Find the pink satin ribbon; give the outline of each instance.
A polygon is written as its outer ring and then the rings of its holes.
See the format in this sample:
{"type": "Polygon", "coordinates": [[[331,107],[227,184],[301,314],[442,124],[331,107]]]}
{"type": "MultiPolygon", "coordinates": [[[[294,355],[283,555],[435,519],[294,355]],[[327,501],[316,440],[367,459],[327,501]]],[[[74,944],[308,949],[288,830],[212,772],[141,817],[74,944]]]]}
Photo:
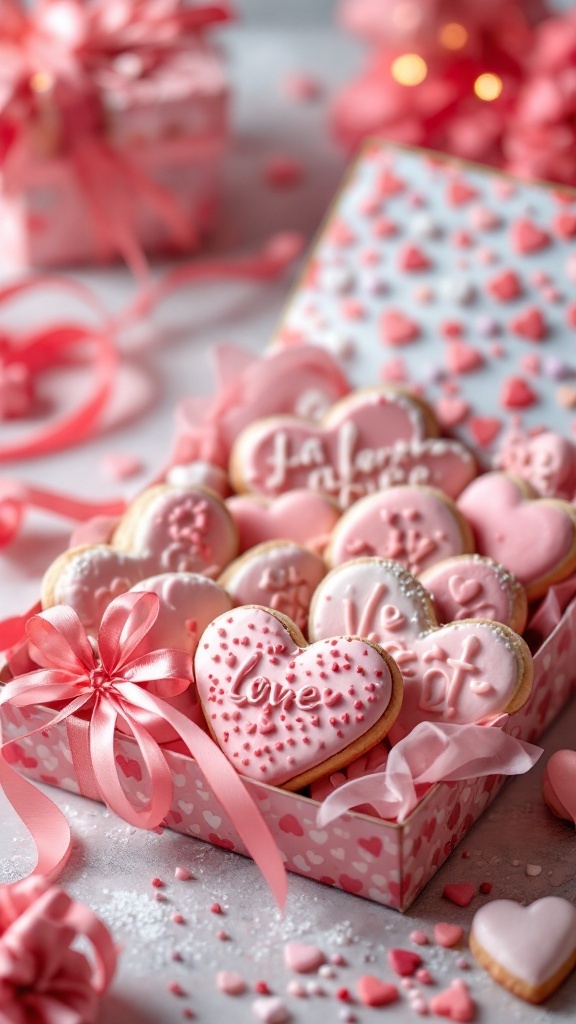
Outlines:
{"type": "Polygon", "coordinates": [[[41,1024],[91,1024],[96,1021],[101,996],[108,988],[115,973],[117,956],[113,941],[106,927],[89,908],[72,900],[63,890],[50,886],[46,878],[32,877],[9,887],[0,887],[0,1021],[12,1024],[25,1024],[33,1020],[41,1024]],[[92,967],[84,953],[71,947],[79,935],[90,941],[94,962],[92,967]]]}
{"type": "MultiPolygon", "coordinates": [[[[280,908],[286,904],[286,878],[283,863],[273,837],[242,780],[212,739],[201,728],[170,705],[167,699],[185,691],[193,678],[191,658],[186,652],[164,649],[138,657],[132,656],[158,616],[158,595],[147,593],[127,593],[112,602],[105,613],[98,637],[97,657],[74,610],[60,605],[30,619],[25,627],[32,657],[40,668],[12,680],[0,691],[0,707],[6,703],[20,708],[56,702],[60,708],[49,724],[57,724],[80,712],[89,715],[89,753],[83,753],[83,773],[92,772],[100,797],[106,805],[130,824],[148,829],[157,827],[169,813],[173,794],[172,778],[162,750],[142,723],[142,712],[154,715],[170,725],[191,754],[211,789],[270,886],[280,908]],[[149,805],[138,811],[123,793],[113,750],[115,727],[119,718],[134,737],[150,779],[149,805]],[[154,682],[158,697],[145,687],[154,682]]],[[[54,879],[65,864],[70,848],[70,828],[57,806],[0,757],[0,785],[31,834],[38,852],[37,872],[54,879]]],[[[47,729],[45,723],[27,732],[28,737],[47,729]]],[[[13,740],[0,748],[2,754],[13,740]]]]}
{"type": "Polygon", "coordinates": [[[359,805],[370,804],[382,818],[403,822],[416,807],[420,798],[416,788],[444,781],[458,781],[491,775],[513,775],[525,773],[533,766],[542,754],[541,748],[514,738],[500,728],[508,716],[501,716],[497,725],[487,726],[422,722],[390,750],[385,770],[348,782],[330,794],[320,807],[317,816],[318,826],[322,827],[359,805]]]}

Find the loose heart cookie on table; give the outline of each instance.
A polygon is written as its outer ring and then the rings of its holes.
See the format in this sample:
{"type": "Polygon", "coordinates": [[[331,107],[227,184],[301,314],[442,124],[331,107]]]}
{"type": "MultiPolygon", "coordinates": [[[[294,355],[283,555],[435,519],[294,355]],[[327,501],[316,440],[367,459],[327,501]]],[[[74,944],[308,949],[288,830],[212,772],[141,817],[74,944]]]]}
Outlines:
{"type": "Polygon", "coordinates": [[[225,588],[236,605],[258,604],[268,607],[285,615],[295,623],[300,630],[306,631],[311,598],[317,586],[326,573],[326,565],[320,556],[309,550],[289,541],[271,541],[252,548],[230,564],[219,579],[220,585],[225,588]]]}
{"type": "Polygon", "coordinates": [[[196,653],[194,674],[209,729],[227,757],[241,775],[292,790],[303,788],[317,778],[338,770],[381,741],[395,720],[403,698],[401,674],[391,657],[376,645],[356,637],[334,636],[309,646],[295,624],[281,614],[260,606],[247,606],[220,616],[207,627],[196,653]]]}
{"type": "Polygon", "coordinates": [[[482,618],[505,624],[521,635],[526,625],[528,608],[525,590],[518,580],[501,565],[486,557],[474,554],[454,557],[438,563],[421,574],[420,580],[433,598],[436,615],[442,624],[469,618],[482,618]]]}
{"type": "Polygon", "coordinates": [[[341,508],[347,508],[356,500],[385,486],[410,482],[436,486],[455,498],[477,473],[474,458],[459,442],[437,438],[438,428],[430,408],[406,392],[391,388],[374,388],[356,391],[333,406],[320,425],[295,417],[274,417],[253,422],[238,437],[231,452],[230,475],[237,491],[255,493],[271,497],[296,489],[307,489],[333,498],[341,508]]]}
{"type": "Polygon", "coordinates": [[[321,494],[301,489],[287,492],[274,500],[255,495],[236,495],[227,500],[226,505],[233,517],[239,534],[239,549],[241,553],[261,543],[280,539],[293,541],[320,553],[326,545],[329,535],[340,515],[340,510],[333,500],[321,494]]]}
{"type": "Polygon", "coordinates": [[[44,608],[63,603],[73,606],[87,630],[97,630],[104,611],[113,598],[125,592],[144,578],[166,572],[190,572],[212,577],[218,576],[237,553],[237,532],[231,516],[221,499],[211,492],[201,488],[185,488],[168,485],[159,485],[143,492],[128,508],[115,531],[109,545],[99,544],[70,549],[57,558],[48,569],[42,583],[42,604],[44,608]]]}
{"type": "Polygon", "coordinates": [[[513,713],[523,705],[529,696],[533,675],[532,659],[524,641],[508,627],[481,619],[469,619],[439,627],[430,596],[418,580],[398,563],[374,558],[360,558],[338,566],[325,577],[314,594],[310,611],[309,634],[312,641],[340,633],[354,633],[380,645],[391,654],[403,674],[404,690],[402,708],[390,735],[395,743],[421,721],[445,721],[456,724],[481,723],[504,713],[513,713]]]}
{"type": "Polygon", "coordinates": [[[485,905],[475,913],[470,934],[470,948],[475,958],[491,975],[496,981],[524,1000],[538,1004],[554,992],[576,965],[576,908],[562,897],[548,896],[525,907],[511,900],[496,900],[485,905]]]}
{"type": "Polygon", "coordinates": [[[445,494],[430,488],[415,486],[399,486],[388,488],[357,502],[343,514],[333,530],[325,555],[328,564],[334,566],[358,556],[377,556],[384,559],[393,559],[417,575],[436,563],[452,556],[474,551],[473,537],[469,525],[456,506],[445,494]]]}
{"type": "Polygon", "coordinates": [[[528,600],[533,600],[544,595],[550,586],[567,578],[576,570],[576,508],[567,502],[554,499],[538,498],[534,491],[521,479],[498,472],[481,475],[467,487],[458,500],[458,506],[469,522],[474,532],[477,552],[492,558],[513,573],[526,589],[528,600]]]}

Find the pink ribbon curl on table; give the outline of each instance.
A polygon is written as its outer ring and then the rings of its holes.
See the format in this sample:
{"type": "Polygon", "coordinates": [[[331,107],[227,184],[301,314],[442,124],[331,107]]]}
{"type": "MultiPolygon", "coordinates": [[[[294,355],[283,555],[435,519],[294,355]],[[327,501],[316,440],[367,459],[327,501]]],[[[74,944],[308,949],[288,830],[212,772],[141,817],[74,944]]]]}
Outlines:
{"type": "Polygon", "coordinates": [[[41,0],[30,8],[18,0],[0,0],[0,161],[6,190],[18,190],[22,167],[34,156],[36,121],[50,109],[61,151],[71,160],[87,204],[96,235],[103,249],[110,248],[123,257],[136,275],[145,276],[148,265],[138,239],[135,224],[137,205],[142,200],[167,227],[175,244],[185,250],[195,239],[179,202],[141,170],[136,160],[106,142],[105,119],[101,103],[99,76],[118,77],[118,60],[128,58],[138,76],[151,73],[157,66],[169,64],[177,54],[196,44],[206,29],[233,17],[227,2],[191,6],[179,0],[41,0]]]}
{"type": "Polygon", "coordinates": [[[403,822],[417,806],[422,795],[416,787],[429,786],[439,782],[452,782],[491,775],[514,775],[526,773],[536,762],[543,752],[541,748],[512,737],[501,729],[508,716],[502,716],[496,725],[487,726],[421,722],[402,740],[392,748],[388,757],[385,770],[348,782],[330,794],[318,809],[317,820],[320,828],[343,814],[362,804],[370,804],[382,818],[403,822]]]}
{"type": "MultiPolygon", "coordinates": [[[[20,708],[54,703],[58,709],[50,722],[28,732],[29,737],[66,719],[76,773],[82,794],[98,798],[132,826],[151,829],[161,825],[170,810],[173,794],[173,780],[162,749],[150,733],[151,725],[159,720],[169,726],[185,746],[270,886],[281,909],[286,899],[286,876],[280,853],[262,816],[241,779],[214,741],[196,724],[169,703],[186,690],[193,680],[192,657],[181,650],[163,649],[138,656],[138,648],[157,618],[159,607],[158,595],[143,592],[123,594],[110,604],[102,620],[95,652],[77,615],[69,606],[60,605],[31,618],[25,627],[31,656],[39,668],[9,681],[0,692],[0,706],[10,704],[20,708]],[[113,747],[115,730],[118,724],[135,739],[150,780],[149,804],[139,811],[127,798],[119,778],[113,747]],[[77,715],[88,716],[88,727],[77,715]]],[[[12,768],[5,756],[11,740],[0,748],[0,783],[8,799],[30,832],[39,853],[35,872],[55,879],[69,857],[71,838],[68,822],[55,804],[12,768]]]]}
{"type": "Polygon", "coordinates": [[[98,1016],[100,998],[107,990],[115,973],[117,954],[111,937],[105,926],[89,908],[72,900],[62,889],[51,886],[45,878],[33,877],[9,887],[0,887],[0,1024],[94,1024],[98,1016]],[[94,969],[84,953],[71,947],[77,937],[85,937],[90,942],[95,964],[94,969]]]}

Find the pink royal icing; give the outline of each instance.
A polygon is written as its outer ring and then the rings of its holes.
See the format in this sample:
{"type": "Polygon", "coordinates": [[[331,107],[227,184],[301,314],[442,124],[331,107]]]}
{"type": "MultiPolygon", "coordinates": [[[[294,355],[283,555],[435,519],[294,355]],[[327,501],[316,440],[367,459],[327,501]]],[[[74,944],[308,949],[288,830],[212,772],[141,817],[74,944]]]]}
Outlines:
{"type": "MultiPolygon", "coordinates": [[[[210,577],[217,576],[237,554],[237,536],[231,516],[221,501],[211,494],[198,488],[161,487],[153,500],[147,503],[125,541],[127,550],[118,550],[118,530],[112,540],[112,545],[98,545],[68,554],[54,585],[53,603],[72,605],[87,629],[96,629],[106,608],[112,599],[127,591],[145,577],[166,572],[198,573],[210,577]]],[[[124,520],[119,529],[127,537],[124,520]]]]}
{"type": "Polygon", "coordinates": [[[239,437],[231,456],[232,476],[240,483],[238,488],[272,497],[290,490],[304,488],[333,497],[342,509],[367,494],[389,485],[410,482],[436,486],[455,497],[475,475],[475,463],[470,453],[458,442],[426,437],[426,421],[420,406],[407,395],[382,389],[365,389],[357,392],[333,406],[320,427],[295,417],[281,417],[255,422],[239,437]]]}
{"type": "Polygon", "coordinates": [[[371,495],[358,502],[342,516],[334,529],[328,551],[328,561],[336,565],[358,556],[374,556],[398,561],[416,575],[439,561],[470,550],[458,517],[442,496],[426,489],[398,486],[371,495]]]}
{"type": "Polygon", "coordinates": [[[229,498],[226,503],[238,530],[240,553],[263,542],[279,539],[291,540],[314,550],[320,550],[325,546],[329,535],[340,514],[334,502],[320,494],[301,489],[289,492],[271,500],[257,496],[237,495],[229,498]]]}
{"type": "Polygon", "coordinates": [[[196,652],[195,671],[198,690],[211,730],[225,754],[241,774],[274,785],[281,785],[308,771],[350,745],[370,729],[385,713],[392,695],[392,678],[387,665],[378,651],[361,640],[342,637],[328,639],[301,649],[280,621],[263,607],[241,607],[221,616],[209,625],[196,652]]]}
{"type": "Polygon", "coordinates": [[[402,708],[391,732],[392,741],[396,742],[422,721],[447,721],[456,724],[481,722],[499,713],[509,704],[518,687],[518,657],[507,633],[494,624],[466,621],[437,628],[425,590],[413,576],[396,563],[377,559],[362,559],[349,562],[333,570],[319,586],[314,596],[310,618],[310,637],[314,640],[340,633],[358,634],[382,646],[394,658],[403,675],[404,693],[402,708]]]}
{"type": "Polygon", "coordinates": [[[489,559],[476,555],[462,555],[434,565],[422,575],[422,581],[434,600],[434,605],[439,621],[443,623],[470,618],[484,618],[509,625],[521,632],[521,628],[514,626],[518,618],[517,603],[521,589],[515,579],[501,566],[489,559]]]}
{"type": "Polygon", "coordinates": [[[499,473],[490,473],[479,477],[468,486],[458,501],[458,506],[472,526],[476,539],[478,552],[502,564],[527,587],[553,574],[559,565],[567,559],[574,543],[574,522],[566,508],[544,499],[532,500],[526,498],[518,484],[511,478],[499,473]]]}
{"type": "Polygon", "coordinates": [[[239,605],[257,604],[266,606],[289,617],[302,631],[306,629],[311,598],[314,591],[326,573],[326,565],[320,557],[312,552],[295,544],[279,541],[273,545],[265,544],[253,549],[230,566],[221,579],[234,604],[239,605]]]}
{"type": "Polygon", "coordinates": [[[543,431],[533,436],[524,434],[516,428],[501,443],[495,459],[495,467],[523,478],[541,497],[554,497],[570,500],[576,495],[576,446],[566,438],[551,431],[543,431]]]}
{"type": "Polygon", "coordinates": [[[549,896],[524,906],[510,900],[495,900],[481,907],[474,916],[472,930],[475,939],[484,951],[513,977],[535,987],[543,985],[557,973],[576,951],[576,910],[572,904],[559,897],[549,896]]]}

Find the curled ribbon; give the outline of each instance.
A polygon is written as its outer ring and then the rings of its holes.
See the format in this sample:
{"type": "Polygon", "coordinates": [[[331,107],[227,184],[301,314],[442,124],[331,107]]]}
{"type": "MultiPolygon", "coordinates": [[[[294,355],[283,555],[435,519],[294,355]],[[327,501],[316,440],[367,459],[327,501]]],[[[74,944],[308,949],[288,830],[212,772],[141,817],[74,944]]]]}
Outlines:
{"type": "MultiPolygon", "coordinates": [[[[190,654],[166,648],[138,656],[137,649],[158,616],[158,595],[143,592],[123,594],[109,605],[101,623],[96,654],[76,613],[67,606],[58,606],[31,618],[25,627],[32,657],[40,668],[11,680],[0,692],[0,708],[4,703],[20,707],[58,702],[59,709],[49,724],[54,725],[81,712],[89,717],[89,751],[76,757],[81,773],[89,774],[103,803],[133,826],[152,829],[165,820],[172,803],[173,783],[163,751],[144,724],[150,714],[170,725],[196,762],[205,779],[270,886],[280,908],[285,905],[286,879],[282,858],[265,821],[241,779],[212,739],[196,724],[168,703],[170,699],[184,692],[193,678],[190,654]],[[135,808],[124,793],[113,754],[114,731],[119,720],[137,743],[150,779],[150,801],[144,809],[135,808]]],[[[2,755],[0,759],[0,786],[34,838],[38,854],[37,872],[54,879],[69,855],[70,833],[68,823],[56,805],[20,776],[2,755]]],[[[27,734],[31,736],[46,729],[45,723],[27,734]]],[[[11,740],[0,748],[3,756],[11,740]]]]}
{"type": "Polygon", "coordinates": [[[334,790],[320,806],[317,816],[318,827],[322,827],[341,815],[363,804],[370,804],[382,818],[403,822],[415,808],[422,796],[422,787],[428,787],[438,782],[458,781],[491,775],[514,775],[526,773],[536,762],[543,752],[541,748],[510,736],[501,728],[508,716],[502,716],[490,726],[421,722],[402,740],[391,749],[384,770],[351,781],[334,790]]]}

